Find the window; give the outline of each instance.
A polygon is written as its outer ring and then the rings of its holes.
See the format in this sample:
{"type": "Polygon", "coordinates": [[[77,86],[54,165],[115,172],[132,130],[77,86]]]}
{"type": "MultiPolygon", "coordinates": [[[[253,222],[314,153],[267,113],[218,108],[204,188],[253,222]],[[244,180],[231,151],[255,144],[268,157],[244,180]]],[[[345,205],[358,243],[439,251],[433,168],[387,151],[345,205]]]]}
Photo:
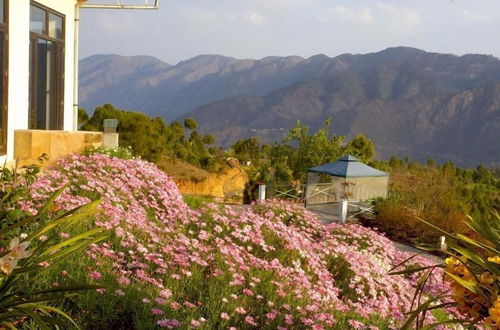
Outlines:
{"type": "Polygon", "coordinates": [[[8,14],[7,5],[7,0],[0,0],[0,78],[1,82],[0,87],[0,154],[2,155],[6,153],[7,145],[7,59],[8,55],[7,50],[7,43],[8,23],[7,12],[8,14]]]}
{"type": "Polygon", "coordinates": [[[29,125],[30,129],[44,129],[48,130],[63,129],[64,60],[64,16],[38,4],[32,2],[30,9],[30,104],[29,125]]]}

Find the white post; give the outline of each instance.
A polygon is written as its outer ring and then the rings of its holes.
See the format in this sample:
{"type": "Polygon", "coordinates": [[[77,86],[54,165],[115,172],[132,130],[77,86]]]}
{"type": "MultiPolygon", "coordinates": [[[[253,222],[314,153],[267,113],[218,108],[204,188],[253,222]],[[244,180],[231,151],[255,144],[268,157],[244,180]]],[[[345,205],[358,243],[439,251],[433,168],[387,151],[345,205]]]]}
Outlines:
{"type": "Polygon", "coordinates": [[[78,2],[75,5],[74,30],[74,74],[73,81],[74,79],[73,102],[73,130],[78,132],[78,107],[79,109],[78,103],[79,73],[79,36],[80,14],[80,6],[78,2]]]}
{"type": "Polygon", "coordinates": [[[260,202],[264,202],[266,198],[266,185],[264,184],[259,184],[258,189],[258,201],[260,202]]]}
{"type": "Polygon", "coordinates": [[[339,222],[341,223],[345,223],[347,216],[347,212],[348,204],[347,200],[343,200],[339,202],[339,222]]]}
{"type": "Polygon", "coordinates": [[[445,236],[440,236],[439,241],[440,250],[445,251],[447,250],[447,245],[445,241],[445,236]]]}

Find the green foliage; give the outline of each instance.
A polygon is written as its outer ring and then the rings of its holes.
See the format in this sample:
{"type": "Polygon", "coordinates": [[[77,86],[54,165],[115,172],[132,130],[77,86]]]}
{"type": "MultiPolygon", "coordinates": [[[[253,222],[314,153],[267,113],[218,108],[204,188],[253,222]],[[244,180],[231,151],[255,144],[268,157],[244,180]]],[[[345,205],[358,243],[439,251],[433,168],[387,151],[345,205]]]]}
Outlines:
{"type": "Polygon", "coordinates": [[[253,164],[258,164],[265,156],[265,150],[261,146],[259,139],[255,137],[250,138],[236,141],[231,147],[231,149],[234,155],[242,164],[247,164],[245,163],[250,162],[253,164]]]}
{"type": "Polygon", "coordinates": [[[134,158],[133,152],[131,147],[119,147],[111,149],[110,148],[100,147],[92,147],[90,148],[89,148],[84,151],[84,155],[89,156],[93,154],[102,154],[107,155],[112,158],[115,158],[126,159],[126,160],[134,158]]]}
{"type": "Polygon", "coordinates": [[[78,328],[69,315],[58,308],[51,305],[52,302],[61,301],[81,291],[95,289],[100,287],[84,284],[77,284],[48,288],[41,288],[37,280],[37,275],[43,272],[46,267],[50,267],[68,258],[89,246],[106,238],[108,234],[101,228],[95,229],[81,233],[77,236],[64,240],[58,235],[61,231],[66,230],[83,219],[93,216],[97,214],[96,207],[99,201],[84,205],[67,212],[58,212],[54,210],[54,202],[61,194],[65,188],[56,191],[34,215],[20,209],[20,203],[26,202],[28,194],[28,187],[33,181],[39,170],[36,166],[23,167],[24,172],[19,173],[14,170],[3,168],[0,180],[0,194],[2,201],[0,205],[0,240],[4,247],[0,253],[0,325],[4,328],[15,328],[20,321],[24,322],[28,320],[38,328],[43,329],[60,326],[65,321],[78,328]]]}
{"type": "Polygon", "coordinates": [[[192,118],[188,118],[184,120],[184,127],[187,129],[192,130],[196,130],[194,129],[198,128],[198,123],[192,118]]]}
{"type": "Polygon", "coordinates": [[[202,205],[206,203],[213,202],[213,198],[209,197],[205,197],[188,195],[184,195],[183,198],[184,202],[191,208],[193,209],[197,209],[201,207],[202,205]]]}
{"type": "Polygon", "coordinates": [[[82,128],[84,130],[103,131],[103,119],[118,119],[119,122],[117,130],[120,135],[120,146],[126,147],[130,146],[136,154],[150,161],[157,161],[166,150],[166,145],[164,140],[164,136],[167,126],[161,118],[151,118],[141,113],[135,112],[127,112],[116,109],[111,104],[107,104],[102,107],[97,107],[94,114],[82,128]]]}
{"type": "Polygon", "coordinates": [[[78,111],[78,127],[81,128],[84,124],[88,122],[89,118],[89,117],[85,110],[81,108],[79,108],[78,111]]]}
{"type": "Polygon", "coordinates": [[[233,146],[234,153],[243,160],[249,159],[261,166],[258,180],[278,184],[289,184],[293,181],[305,182],[308,169],[322,164],[334,161],[347,154],[352,154],[367,162],[374,156],[374,144],[363,135],[359,135],[354,139],[346,143],[345,136],[330,135],[331,120],[327,119],[323,127],[311,134],[309,127],[299,121],[296,126],[291,128],[288,134],[282,142],[258,149],[256,140],[250,139],[236,142],[233,146]],[[265,161],[258,162],[251,157],[257,157],[265,161]]]}
{"type": "Polygon", "coordinates": [[[464,222],[469,214],[475,218],[486,218],[492,209],[500,210],[500,191],[498,187],[500,180],[490,171],[481,166],[475,169],[460,169],[450,162],[438,166],[433,162],[427,161],[428,165],[423,165],[407,160],[401,160],[393,157],[387,162],[379,162],[376,167],[390,172],[391,181],[389,199],[376,201],[377,218],[370,222],[387,233],[392,237],[402,241],[436,244],[438,234],[416,218],[421,218],[447,231],[454,233],[466,233],[469,229],[464,222]]]}
{"type": "Polygon", "coordinates": [[[359,135],[349,142],[347,148],[348,152],[359,159],[364,162],[367,162],[372,159],[375,155],[375,147],[374,143],[363,134],[359,134],[359,135]]]}
{"type": "MultiPolygon", "coordinates": [[[[117,129],[120,136],[119,142],[121,147],[126,148],[130,147],[133,154],[150,161],[159,162],[165,154],[171,158],[178,158],[187,161],[196,166],[208,169],[215,169],[220,161],[220,152],[215,148],[208,148],[215,143],[215,138],[211,135],[200,135],[196,129],[198,125],[194,119],[189,118],[184,121],[184,128],[179,122],[173,122],[168,125],[160,117],[151,118],[144,114],[136,112],[130,112],[117,109],[108,103],[101,107],[97,107],[92,117],[82,126],[82,130],[102,131],[103,119],[118,119],[119,123],[117,129]],[[191,131],[189,137],[186,138],[185,128],[191,131]]],[[[113,154],[118,157],[124,156],[123,149],[113,154]]]]}
{"type": "MultiPolygon", "coordinates": [[[[469,217],[467,224],[474,234],[467,236],[451,233],[429,222],[419,218],[421,222],[447,238],[447,250],[443,251],[448,257],[442,267],[445,273],[445,280],[450,283],[452,290],[451,295],[445,292],[439,296],[451,298],[454,302],[436,306],[434,297],[424,301],[419,301],[417,307],[411,312],[407,321],[401,329],[427,329],[432,327],[422,325],[425,313],[438,309],[442,309],[454,304],[463,317],[452,320],[439,321],[431,326],[436,327],[443,324],[460,324],[466,327],[473,328],[477,323],[484,322],[488,327],[494,329],[500,326],[500,213],[494,212],[485,217],[476,219],[469,217]]],[[[425,280],[436,268],[432,268],[422,277],[421,282],[425,284],[425,280]]],[[[422,296],[421,292],[424,288],[423,284],[415,296],[422,296]]],[[[406,272],[410,274],[420,270],[410,269],[406,272]]]]}

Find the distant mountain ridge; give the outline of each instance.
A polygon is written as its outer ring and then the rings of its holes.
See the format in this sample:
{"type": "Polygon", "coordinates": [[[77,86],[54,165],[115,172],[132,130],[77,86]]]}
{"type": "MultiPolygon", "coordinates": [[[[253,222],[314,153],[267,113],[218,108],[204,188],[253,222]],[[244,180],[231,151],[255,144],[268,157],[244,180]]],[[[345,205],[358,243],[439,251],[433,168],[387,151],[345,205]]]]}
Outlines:
{"type": "Polygon", "coordinates": [[[451,160],[463,165],[482,163],[500,163],[500,60],[492,56],[480,55],[458,56],[425,52],[414,48],[396,47],[376,53],[361,55],[344,54],[333,58],[323,55],[317,55],[306,59],[297,56],[264,58],[260,60],[242,60],[216,55],[201,55],[173,66],[151,57],[125,57],[114,55],[97,55],[81,61],[81,105],[89,109],[106,102],[121,108],[138,110],[154,116],[161,116],[170,121],[177,118],[193,117],[199,121],[202,131],[214,134],[222,145],[227,146],[237,139],[256,135],[268,142],[281,138],[288,128],[300,120],[317,129],[328,116],[332,116],[334,133],[352,136],[362,132],[375,141],[379,156],[388,157],[394,154],[421,159],[434,158],[441,161],[451,160]]]}

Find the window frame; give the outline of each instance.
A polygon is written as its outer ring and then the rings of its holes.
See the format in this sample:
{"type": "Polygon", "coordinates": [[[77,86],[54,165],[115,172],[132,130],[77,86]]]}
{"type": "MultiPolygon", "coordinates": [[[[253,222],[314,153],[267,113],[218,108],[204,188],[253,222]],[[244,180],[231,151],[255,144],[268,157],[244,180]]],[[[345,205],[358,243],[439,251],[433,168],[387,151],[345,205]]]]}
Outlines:
{"type": "Polygon", "coordinates": [[[53,42],[55,46],[55,54],[54,67],[52,71],[54,74],[51,86],[53,102],[50,107],[50,122],[46,124],[49,128],[36,128],[34,129],[53,130],[62,130],[64,125],[64,102],[65,68],[65,49],[66,15],[58,12],[35,1],[30,1],[30,7],[34,6],[45,11],[45,33],[38,33],[30,30],[30,95],[29,120],[29,128],[33,130],[32,125],[33,106],[37,104],[37,93],[33,90],[37,88],[34,83],[38,81],[38,74],[39,64],[37,60],[31,57],[33,53],[32,47],[38,47],[38,40],[42,39],[48,41],[53,42]],[[61,35],[62,39],[49,36],[49,13],[62,18],[61,35]]]}
{"type": "Polygon", "coordinates": [[[3,22],[0,23],[0,29],[4,34],[4,41],[3,50],[2,54],[0,54],[3,58],[3,68],[0,68],[2,71],[0,76],[2,81],[2,105],[3,109],[2,116],[2,123],[3,125],[2,130],[3,134],[2,139],[3,143],[0,146],[0,155],[5,155],[7,152],[8,126],[8,85],[9,51],[9,0],[4,0],[3,16],[3,22]]]}

